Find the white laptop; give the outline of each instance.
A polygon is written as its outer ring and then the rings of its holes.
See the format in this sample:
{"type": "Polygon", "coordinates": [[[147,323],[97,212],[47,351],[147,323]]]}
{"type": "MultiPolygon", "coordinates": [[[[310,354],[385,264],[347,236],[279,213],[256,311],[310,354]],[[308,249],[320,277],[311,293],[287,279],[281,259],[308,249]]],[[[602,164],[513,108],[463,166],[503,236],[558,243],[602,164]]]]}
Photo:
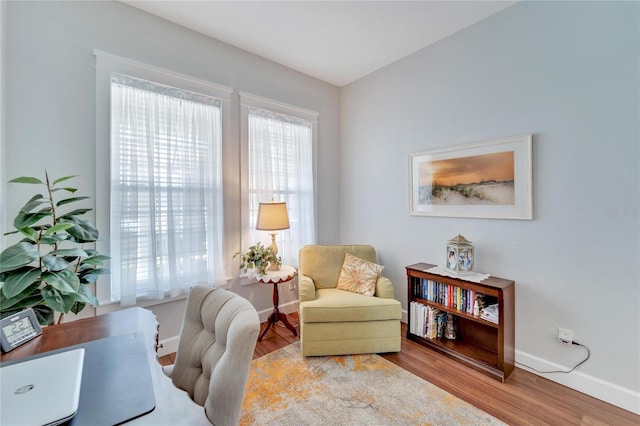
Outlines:
{"type": "Polygon", "coordinates": [[[71,419],[76,413],[78,409],[85,349],[80,348],[0,367],[0,425],[57,425],[71,419]]]}

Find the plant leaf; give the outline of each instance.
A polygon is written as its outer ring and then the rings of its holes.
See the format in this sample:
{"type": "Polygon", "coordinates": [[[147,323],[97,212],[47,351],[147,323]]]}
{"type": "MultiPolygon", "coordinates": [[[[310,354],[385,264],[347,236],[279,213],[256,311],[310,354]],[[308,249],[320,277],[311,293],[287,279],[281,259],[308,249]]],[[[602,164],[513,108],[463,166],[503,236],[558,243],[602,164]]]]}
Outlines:
{"type": "Polygon", "coordinates": [[[91,269],[86,272],[82,273],[80,279],[82,283],[87,284],[94,283],[98,279],[100,275],[110,274],[110,270],[103,268],[97,268],[95,269],[91,269]]]}
{"type": "Polygon", "coordinates": [[[64,269],[66,269],[69,264],[65,259],[49,254],[50,255],[43,256],[42,259],[44,265],[47,270],[52,272],[61,271],[64,269]]]}
{"type": "Polygon", "coordinates": [[[71,179],[75,177],[77,177],[77,175],[70,175],[72,176],[68,176],[62,177],[57,179],[52,182],[52,186],[53,186],[61,182],[71,179]]]}
{"type": "Polygon", "coordinates": [[[58,207],[63,205],[86,199],[87,199],[91,198],[87,196],[79,196],[81,197],[76,197],[60,200],[57,204],[58,207]]]}
{"type": "Polygon", "coordinates": [[[54,311],[63,312],[64,310],[64,303],[62,299],[62,295],[53,288],[46,288],[41,291],[43,298],[44,302],[54,311]]]}
{"type": "MultiPolygon", "coordinates": [[[[42,280],[54,288],[65,294],[73,293],[77,292],[80,285],[79,279],[73,272],[68,269],[54,272],[46,272],[42,274],[42,280]]],[[[53,308],[58,311],[60,310],[53,308]]]]}
{"type": "Polygon", "coordinates": [[[4,296],[8,299],[10,299],[17,296],[39,279],[41,274],[41,270],[33,267],[24,267],[9,273],[4,280],[4,284],[1,289],[4,296]]]}
{"type": "Polygon", "coordinates": [[[69,217],[68,219],[74,223],[73,227],[68,229],[67,231],[76,241],[81,243],[88,242],[93,242],[97,240],[99,236],[99,233],[97,229],[92,223],[87,220],[76,217],[69,217]]]}
{"type": "Polygon", "coordinates": [[[75,314],[77,314],[83,310],[87,303],[76,301],[71,309],[71,313],[72,312],[75,314]]]}
{"type": "Polygon", "coordinates": [[[13,223],[15,228],[19,229],[32,226],[42,219],[52,215],[51,208],[46,208],[34,213],[28,213],[20,212],[15,218],[13,223]]]}
{"type": "Polygon", "coordinates": [[[81,257],[85,258],[89,256],[88,255],[83,249],[79,248],[72,248],[70,249],[61,249],[53,251],[49,254],[61,257],[69,257],[74,258],[81,257]]]}
{"type": "Polygon", "coordinates": [[[76,293],[72,293],[74,294],[64,294],[62,295],[64,308],[65,310],[61,312],[67,313],[72,309],[75,304],[77,300],[78,294],[76,293]]]}
{"type": "Polygon", "coordinates": [[[64,313],[68,313],[75,303],[76,299],[76,294],[74,293],[68,294],[59,292],[56,288],[44,288],[41,292],[45,303],[51,308],[55,311],[64,313]]]}
{"type": "Polygon", "coordinates": [[[84,259],[80,264],[84,266],[86,264],[95,266],[99,266],[102,265],[105,260],[107,260],[112,259],[108,256],[102,255],[97,255],[84,259]]]}
{"type": "Polygon", "coordinates": [[[40,325],[51,325],[54,320],[54,312],[52,308],[43,304],[39,304],[34,306],[31,306],[33,309],[40,325]]]}
{"type": "Polygon", "coordinates": [[[41,194],[37,194],[30,199],[21,209],[22,212],[27,213],[28,213],[39,205],[50,202],[48,200],[44,198],[41,194]]]}
{"type": "Polygon", "coordinates": [[[92,210],[91,208],[83,208],[81,209],[77,209],[62,216],[60,216],[60,219],[64,219],[73,220],[75,216],[80,216],[92,210]]]}
{"type": "Polygon", "coordinates": [[[75,193],[77,190],[77,188],[67,187],[63,187],[65,188],[58,188],[52,189],[52,192],[61,191],[61,190],[68,191],[68,192],[75,193]]]}
{"type": "Polygon", "coordinates": [[[81,274],[79,273],[85,271],[93,269],[96,267],[93,265],[85,264],[81,263],[77,270],[77,274],[81,274]]]}
{"type": "Polygon", "coordinates": [[[43,235],[46,236],[52,235],[52,234],[66,230],[74,226],[73,223],[67,223],[58,223],[48,229],[47,230],[43,235]]]}
{"type": "Polygon", "coordinates": [[[98,306],[98,301],[91,291],[91,289],[86,285],[81,285],[77,295],[77,301],[91,304],[93,306],[98,306]]]}
{"type": "Polygon", "coordinates": [[[27,265],[35,260],[39,259],[40,254],[36,246],[28,242],[21,242],[9,247],[0,253],[0,273],[2,272],[11,271],[27,265]]]}
{"type": "Polygon", "coordinates": [[[40,179],[33,177],[28,177],[25,176],[21,177],[15,178],[9,181],[9,183],[17,183],[36,184],[45,184],[40,179]]]}
{"type": "Polygon", "coordinates": [[[42,300],[39,289],[40,282],[36,282],[23,291],[19,294],[11,298],[6,298],[1,291],[0,294],[0,311],[13,310],[15,309],[20,310],[34,305],[38,303],[42,300]]]}
{"type": "Polygon", "coordinates": [[[30,227],[25,227],[27,228],[23,228],[19,229],[19,232],[26,236],[29,239],[34,242],[37,242],[39,238],[39,232],[38,232],[34,229],[30,227]]]}
{"type": "Polygon", "coordinates": [[[69,237],[67,234],[56,234],[54,235],[46,236],[42,236],[40,240],[42,244],[53,245],[65,240],[69,237]]]}

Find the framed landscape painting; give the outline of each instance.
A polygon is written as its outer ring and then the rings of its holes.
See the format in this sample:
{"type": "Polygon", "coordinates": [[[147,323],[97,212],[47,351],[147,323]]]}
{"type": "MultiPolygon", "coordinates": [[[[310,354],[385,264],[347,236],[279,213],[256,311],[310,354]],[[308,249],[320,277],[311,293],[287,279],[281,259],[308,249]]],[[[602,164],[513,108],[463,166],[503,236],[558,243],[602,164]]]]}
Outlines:
{"type": "Polygon", "coordinates": [[[515,136],[411,154],[409,161],[410,193],[410,215],[485,218],[512,219],[529,220],[533,218],[532,194],[532,134],[515,136]]]}

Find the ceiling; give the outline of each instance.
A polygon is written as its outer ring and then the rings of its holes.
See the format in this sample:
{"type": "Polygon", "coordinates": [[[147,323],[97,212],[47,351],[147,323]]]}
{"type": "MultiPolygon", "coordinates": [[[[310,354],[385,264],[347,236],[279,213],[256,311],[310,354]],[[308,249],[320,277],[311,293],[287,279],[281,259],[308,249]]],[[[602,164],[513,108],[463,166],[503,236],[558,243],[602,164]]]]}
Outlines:
{"type": "Polygon", "coordinates": [[[132,6],[337,86],[341,87],[429,45],[512,5],[514,1],[260,1],[120,0],[132,6]]]}

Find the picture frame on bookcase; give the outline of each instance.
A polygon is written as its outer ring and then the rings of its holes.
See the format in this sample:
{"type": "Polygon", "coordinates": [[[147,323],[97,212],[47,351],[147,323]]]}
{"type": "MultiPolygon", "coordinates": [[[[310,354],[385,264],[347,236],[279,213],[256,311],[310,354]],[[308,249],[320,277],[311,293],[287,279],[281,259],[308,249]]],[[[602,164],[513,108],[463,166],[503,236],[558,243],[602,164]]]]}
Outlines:
{"type": "Polygon", "coordinates": [[[533,219],[532,180],[532,134],[513,136],[410,154],[409,161],[409,215],[529,220],[533,219]]]}

